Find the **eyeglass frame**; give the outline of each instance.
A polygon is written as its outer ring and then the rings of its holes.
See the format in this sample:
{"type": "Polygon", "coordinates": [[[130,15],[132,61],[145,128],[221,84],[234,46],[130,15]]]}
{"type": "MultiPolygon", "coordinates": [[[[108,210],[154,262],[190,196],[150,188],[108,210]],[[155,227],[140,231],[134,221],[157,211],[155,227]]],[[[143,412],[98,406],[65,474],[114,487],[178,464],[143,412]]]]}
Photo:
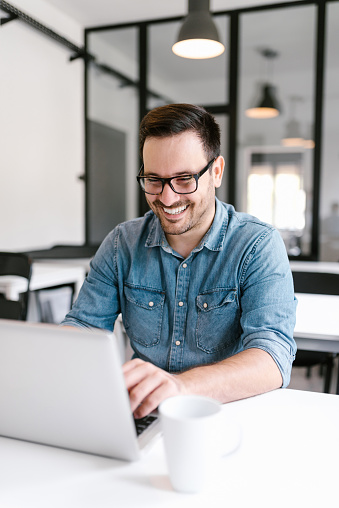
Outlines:
{"type": "Polygon", "coordinates": [[[205,174],[215,161],[218,157],[215,157],[208,162],[208,163],[200,172],[192,174],[188,174],[178,175],[173,177],[167,178],[162,178],[154,176],[153,178],[159,180],[162,184],[162,188],[161,192],[156,193],[150,193],[143,189],[141,185],[141,180],[145,178],[152,178],[152,176],[146,176],[141,174],[144,168],[144,164],[141,165],[139,172],[136,178],[141,188],[146,194],[153,195],[160,195],[163,191],[166,183],[169,185],[172,191],[178,194],[191,194],[197,191],[198,187],[198,182],[199,178],[205,174]],[[194,191],[181,193],[176,191],[173,186],[171,182],[173,179],[185,177],[185,176],[189,176],[194,178],[196,182],[196,187],[194,191]]]}

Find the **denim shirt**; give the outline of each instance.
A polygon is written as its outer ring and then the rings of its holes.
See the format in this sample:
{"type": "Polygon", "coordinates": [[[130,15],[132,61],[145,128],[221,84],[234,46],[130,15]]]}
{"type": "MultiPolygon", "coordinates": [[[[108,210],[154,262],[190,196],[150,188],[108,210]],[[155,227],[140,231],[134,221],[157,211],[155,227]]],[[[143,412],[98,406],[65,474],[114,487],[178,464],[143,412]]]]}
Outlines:
{"type": "Polygon", "coordinates": [[[293,337],[296,303],[288,258],[280,234],[272,227],[247,214],[237,213],[232,206],[222,203],[216,198],[216,213],[211,227],[200,243],[185,259],[170,247],[157,217],[150,211],[143,217],[120,224],[106,237],[92,261],[90,271],[75,303],[62,324],[84,327],[95,327],[112,331],[117,317],[120,313],[135,356],[148,361],[172,373],[179,372],[194,366],[215,363],[249,348],[259,348],[269,353],[279,367],[283,380],[283,387],[288,385],[296,347],[293,337]]]}

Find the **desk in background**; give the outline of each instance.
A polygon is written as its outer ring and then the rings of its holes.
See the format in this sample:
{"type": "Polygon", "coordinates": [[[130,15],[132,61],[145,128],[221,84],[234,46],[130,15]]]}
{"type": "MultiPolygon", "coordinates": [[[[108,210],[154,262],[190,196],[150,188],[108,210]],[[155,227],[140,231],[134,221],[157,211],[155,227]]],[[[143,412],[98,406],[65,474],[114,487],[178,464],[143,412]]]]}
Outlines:
{"type": "MultiPolygon", "coordinates": [[[[296,325],[294,331],[294,336],[297,346],[301,350],[339,354],[339,296],[335,295],[309,294],[305,293],[295,293],[298,300],[296,315],[296,325]]],[[[336,393],[339,395],[339,370],[338,372],[336,393]]]]}
{"type": "Polygon", "coordinates": [[[93,257],[98,249],[99,245],[56,245],[49,249],[31,251],[26,253],[33,261],[33,266],[38,267],[37,270],[42,272],[44,268],[37,265],[53,266],[56,267],[61,278],[61,269],[67,270],[70,276],[76,277],[74,281],[59,283],[62,285],[68,285],[68,287],[58,291],[45,291],[52,286],[47,286],[47,280],[44,286],[44,291],[39,294],[35,293],[31,293],[28,311],[28,320],[34,321],[41,320],[51,322],[60,322],[68,311],[72,302],[76,298],[85,277],[89,270],[90,261],[93,257]],[[70,287],[74,288],[74,292],[71,291],[70,287]],[[78,275],[75,274],[78,270],[78,275]],[[82,271],[80,275],[80,268],[82,271]]]}
{"type": "MultiPolygon", "coordinates": [[[[56,261],[54,262],[45,262],[33,261],[32,266],[32,273],[30,285],[30,292],[28,306],[28,313],[27,320],[32,321],[39,321],[41,317],[41,313],[38,309],[37,301],[34,292],[51,288],[62,286],[69,286],[75,289],[73,297],[77,296],[80,289],[86,276],[87,270],[86,265],[79,263],[70,263],[56,261]]],[[[2,276],[0,279],[0,293],[4,293],[7,299],[18,300],[20,293],[26,291],[26,281],[19,277],[7,276],[2,276]]],[[[73,295],[72,290],[69,295],[73,295]]],[[[68,310],[66,306],[65,313],[68,310]]],[[[60,318],[55,321],[59,322],[60,318]]]]}
{"type": "Polygon", "coordinates": [[[292,271],[299,272],[303,271],[304,272],[310,272],[331,273],[339,273],[339,263],[331,262],[320,262],[298,261],[290,261],[290,266],[292,271]]]}
{"type": "MultiPolygon", "coordinates": [[[[77,295],[79,291],[86,275],[86,271],[84,267],[75,265],[73,266],[57,262],[39,263],[41,262],[32,262],[32,273],[30,285],[30,290],[33,291],[48,288],[65,284],[75,284],[75,292],[77,295]]],[[[5,276],[0,277],[0,292],[4,293],[7,298],[15,300],[19,299],[19,294],[26,290],[26,283],[21,277],[5,276]]]]}
{"type": "MultiPolygon", "coordinates": [[[[296,261],[290,263],[291,269],[294,275],[296,288],[307,291],[306,293],[296,293],[298,300],[296,325],[294,332],[294,337],[297,343],[298,349],[309,351],[339,354],[339,320],[338,316],[339,302],[339,297],[337,288],[339,284],[337,281],[339,274],[339,263],[327,262],[300,262],[296,261]]],[[[338,371],[337,388],[336,393],[339,394],[339,373],[338,371]]]]}
{"type": "Polygon", "coordinates": [[[74,297],[76,297],[80,289],[86,275],[89,271],[90,266],[90,262],[100,245],[56,245],[49,249],[31,251],[25,253],[33,260],[33,271],[31,285],[31,290],[45,289],[59,285],[72,284],[74,287],[74,297]],[[49,277],[54,277],[59,281],[59,284],[50,284],[49,277]]]}
{"type": "Polygon", "coordinates": [[[201,493],[192,495],[175,493],[169,483],[162,440],[158,441],[146,457],[135,463],[128,463],[11,439],[0,438],[0,507],[41,508],[113,508],[151,508],[185,508],[228,507],[241,508],[249,506],[265,508],[292,506],[314,508],[324,506],[338,506],[338,494],[336,459],[339,453],[339,396],[299,391],[285,389],[226,405],[222,408],[230,417],[240,422],[243,432],[242,444],[236,452],[222,459],[217,465],[213,484],[201,493]]]}
{"type": "Polygon", "coordinates": [[[316,351],[339,353],[339,296],[329,295],[295,293],[298,300],[296,319],[296,324],[294,332],[294,336],[300,349],[316,351]]]}

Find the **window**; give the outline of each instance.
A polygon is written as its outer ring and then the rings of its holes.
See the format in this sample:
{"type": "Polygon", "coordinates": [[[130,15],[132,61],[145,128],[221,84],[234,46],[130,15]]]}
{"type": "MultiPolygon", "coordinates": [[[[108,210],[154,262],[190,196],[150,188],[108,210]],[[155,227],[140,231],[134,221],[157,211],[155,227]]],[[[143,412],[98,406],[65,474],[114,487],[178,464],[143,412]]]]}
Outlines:
{"type": "Polygon", "coordinates": [[[258,151],[250,151],[247,183],[247,212],[275,226],[281,233],[289,253],[293,255],[299,255],[301,251],[301,241],[306,225],[306,195],[303,176],[304,156],[303,152],[278,152],[274,153],[258,151]]]}

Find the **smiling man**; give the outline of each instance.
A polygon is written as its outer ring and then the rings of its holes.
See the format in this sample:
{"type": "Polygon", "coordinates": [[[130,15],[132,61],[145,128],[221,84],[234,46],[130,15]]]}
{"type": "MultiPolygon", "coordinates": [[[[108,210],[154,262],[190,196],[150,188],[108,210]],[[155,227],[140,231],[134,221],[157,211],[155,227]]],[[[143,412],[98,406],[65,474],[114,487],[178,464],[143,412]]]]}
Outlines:
{"type": "Polygon", "coordinates": [[[296,347],[293,337],[296,304],[294,296],[292,277],[285,248],[279,233],[271,226],[252,216],[236,212],[233,207],[217,200],[214,192],[221,184],[225,161],[220,154],[220,130],[213,117],[201,107],[185,104],[175,104],[154,109],[146,115],[140,126],[140,147],[143,163],[137,179],[145,194],[150,210],[145,216],[119,225],[106,238],[91,263],[91,269],[76,302],[64,321],[65,325],[103,328],[111,331],[120,312],[135,355],[124,366],[125,378],[134,415],[139,418],[154,410],[163,399],[176,394],[202,394],[226,402],[251,396],[288,385],[296,347]]]}
{"type": "Polygon", "coordinates": [[[206,164],[206,156],[199,135],[192,131],[186,131],[175,136],[160,138],[147,137],[143,147],[143,155],[144,163],[141,169],[142,174],[137,177],[140,184],[146,195],[146,199],[151,209],[158,218],[169,243],[175,251],[185,257],[197,246],[212,224],[215,213],[215,188],[220,186],[224,165],[223,157],[210,154],[211,160],[206,164]]]}

